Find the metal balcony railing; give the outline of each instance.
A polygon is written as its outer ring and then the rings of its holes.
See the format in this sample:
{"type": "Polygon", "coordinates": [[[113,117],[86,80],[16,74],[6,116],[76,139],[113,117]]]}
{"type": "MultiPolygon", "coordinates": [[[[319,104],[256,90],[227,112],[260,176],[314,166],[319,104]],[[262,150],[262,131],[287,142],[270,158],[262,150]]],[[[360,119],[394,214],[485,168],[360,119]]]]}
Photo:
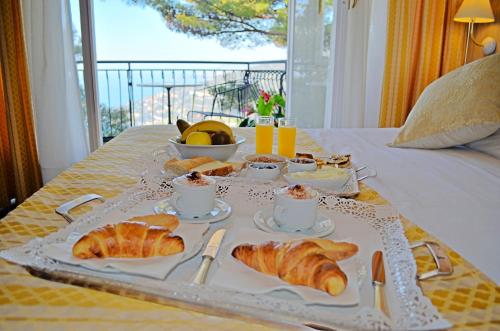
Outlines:
{"type": "MultiPolygon", "coordinates": [[[[208,117],[218,117],[236,126],[244,115],[245,110],[254,106],[260,90],[274,94],[278,93],[284,95],[286,88],[286,61],[237,62],[164,61],[98,61],[98,84],[103,140],[108,141],[128,127],[139,125],[168,124],[180,118],[195,122],[208,117]]],[[[83,64],[78,62],[78,68],[80,83],[83,87],[83,64]]]]}

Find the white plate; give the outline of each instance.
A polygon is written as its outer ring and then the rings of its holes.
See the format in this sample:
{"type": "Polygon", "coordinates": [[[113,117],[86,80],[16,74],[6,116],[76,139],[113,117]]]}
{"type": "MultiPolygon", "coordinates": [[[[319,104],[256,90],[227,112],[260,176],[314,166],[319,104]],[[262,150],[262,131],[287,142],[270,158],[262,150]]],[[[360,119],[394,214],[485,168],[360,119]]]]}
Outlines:
{"type": "MultiPolygon", "coordinates": [[[[267,275],[251,268],[234,258],[231,254],[235,247],[242,244],[260,244],[269,241],[278,241],[282,242],[290,240],[304,238],[304,236],[299,236],[288,234],[266,233],[255,229],[245,228],[241,228],[234,236],[232,242],[225,245],[221,248],[220,256],[217,260],[220,262],[213,276],[208,284],[224,288],[228,288],[246,293],[259,294],[273,293],[273,295],[279,295],[287,292],[291,292],[299,296],[303,300],[305,304],[312,304],[340,306],[353,306],[359,304],[360,298],[358,284],[358,275],[359,261],[356,255],[344,261],[337,262],[348,278],[348,285],[344,292],[337,296],[332,296],[323,291],[309,287],[289,284],[275,276],[267,275]]],[[[287,298],[292,301],[299,299],[298,297],[288,295],[287,298]]]]}
{"type": "Polygon", "coordinates": [[[139,275],[159,279],[163,279],[178,265],[188,260],[197,254],[203,246],[203,235],[208,229],[208,224],[180,224],[173,234],[181,236],[185,244],[185,249],[183,253],[166,256],[161,256],[146,258],[117,258],[95,259],[81,259],[77,258],[72,255],[72,248],[74,244],[83,234],[77,233],[73,233],[67,238],[66,242],[60,243],[55,243],[48,245],[43,248],[44,254],[53,259],[68,264],[81,266],[93,270],[109,273],[121,273],[139,275]]]}
{"type": "MultiPolygon", "coordinates": [[[[324,237],[329,235],[335,231],[335,225],[334,221],[323,215],[318,212],[317,218],[313,227],[308,229],[292,232],[293,233],[303,235],[310,237],[324,237]]],[[[276,224],[273,218],[273,211],[271,207],[267,209],[258,211],[254,216],[254,223],[260,230],[271,233],[276,233],[281,232],[288,233],[290,232],[281,228],[276,224]]]]}
{"type": "Polygon", "coordinates": [[[207,214],[203,216],[197,217],[188,217],[181,214],[170,204],[170,198],[158,202],[154,207],[154,212],[157,214],[163,213],[173,215],[178,217],[182,221],[189,223],[201,224],[202,223],[213,223],[221,221],[227,218],[231,215],[232,209],[230,205],[224,201],[220,199],[215,199],[215,205],[214,209],[207,214]]]}
{"type": "Polygon", "coordinates": [[[294,179],[290,174],[282,175],[288,183],[293,185],[297,184],[306,185],[319,189],[326,190],[333,193],[338,196],[343,197],[351,197],[355,196],[360,193],[356,172],[353,168],[341,168],[344,170],[350,175],[346,183],[340,188],[336,187],[336,185],[331,181],[323,179],[294,179]]]}

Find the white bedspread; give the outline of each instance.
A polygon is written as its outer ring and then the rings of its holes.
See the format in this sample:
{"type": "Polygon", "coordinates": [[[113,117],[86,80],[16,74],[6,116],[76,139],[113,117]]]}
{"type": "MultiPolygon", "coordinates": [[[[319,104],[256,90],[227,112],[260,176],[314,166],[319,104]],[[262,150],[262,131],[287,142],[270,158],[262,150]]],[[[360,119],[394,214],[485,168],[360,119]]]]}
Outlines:
{"type": "Polygon", "coordinates": [[[388,200],[404,215],[417,225],[437,237],[458,252],[499,285],[500,281],[500,160],[479,152],[462,148],[435,150],[402,149],[392,148],[386,146],[395,136],[398,129],[346,129],[316,130],[311,129],[307,131],[326,151],[340,153],[352,153],[355,167],[366,165],[377,170],[377,177],[367,179],[366,183],[388,200]]]}

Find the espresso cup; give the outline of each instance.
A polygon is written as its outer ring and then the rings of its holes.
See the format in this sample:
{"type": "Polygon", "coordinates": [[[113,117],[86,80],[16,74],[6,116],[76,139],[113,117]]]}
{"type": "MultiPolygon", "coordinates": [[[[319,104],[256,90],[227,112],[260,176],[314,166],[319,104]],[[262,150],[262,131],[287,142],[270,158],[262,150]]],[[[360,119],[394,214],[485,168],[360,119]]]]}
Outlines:
{"type": "Polygon", "coordinates": [[[283,188],[276,191],[274,195],[275,199],[273,213],[274,221],[279,227],[285,231],[292,232],[308,229],[314,226],[317,215],[317,208],[319,200],[319,196],[318,192],[308,188],[311,196],[307,198],[299,198],[295,197],[289,193],[288,188],[283,188]]]}
{"type": "Polygon", "coordinates": [[[300,172],[307,171],[314,171],[317,169],[317,165],[315,160],[306,158],[295,158],[288,160],[288,173],[300,172]]]}
{"type": "Polygon", "coordinates": [[[181,218],[183,216],[190,218],[200,217],[206,215],[213,210],[215,206],[216,184],[215,180],[206,176],[202,176],[203,184],[198,183],[194,183],[188,179],[187,175],[176,177],[173,181],[174,193],[169,203],[180,213],[181,218]]]}

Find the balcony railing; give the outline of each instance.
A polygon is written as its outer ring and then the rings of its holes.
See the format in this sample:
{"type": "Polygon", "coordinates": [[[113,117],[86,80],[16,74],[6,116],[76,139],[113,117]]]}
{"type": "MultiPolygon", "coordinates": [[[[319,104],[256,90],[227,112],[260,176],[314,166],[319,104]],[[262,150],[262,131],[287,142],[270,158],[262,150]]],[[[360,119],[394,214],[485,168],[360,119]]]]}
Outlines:
{"type": "MultiPolygon", "coordinates": [[[[98,84],[103,140],[108,141],[127,128],[138,125],[163,124],[174,122],[180,118],[195,122],[208,117],[217,117],[236,126],[247,108],[254,107],[260,89],[273,94],[278,93],[284,95],[286,90],[286,61],[242,62],[207,62],[185,61],[98,61],[98,84]]],[[[78,63],[79,78],[83,87],[83,63],[78,63]]]]}

